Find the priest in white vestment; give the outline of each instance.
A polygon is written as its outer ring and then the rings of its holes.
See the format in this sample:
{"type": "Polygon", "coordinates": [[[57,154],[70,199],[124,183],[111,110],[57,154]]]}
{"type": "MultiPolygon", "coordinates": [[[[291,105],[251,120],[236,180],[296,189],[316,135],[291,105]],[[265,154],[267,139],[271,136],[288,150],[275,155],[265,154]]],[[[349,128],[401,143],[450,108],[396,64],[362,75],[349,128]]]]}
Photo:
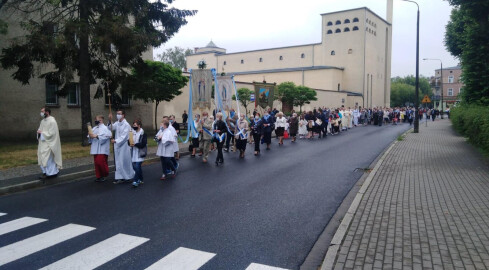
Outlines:
{"type": "Polygon", "coordinates": [[[358,121],[360,116],[360,113],[358,109],[356,107],[354,111],[353,109],[353,123],[355,127],[358,125],[358,121]]]}
{"type": "Polygon", "coordinates": [[[44,179],[47,177],[56,177],[59,171],[62,167],[62,160],[61,145],[60,140],[59,131],[56,120],[51,114],[51,110],[48,108],[42,108],[40,114],[42,118],[40,125],[37,131],[38,145],[38,164],[40,165],[43,175],[39,178],[44,179]]]}
{"type": "MultiPolygon", "coordinates": [[[[121,182],[130,182],[133,178],[135,174],[132,166],[131,149],[128,143],[129,137],[129,132],[132,132],[132,128],[130,124],[126,121],[124,111],[119,110],[117,113],[117,121],[109,125],[110,130],[115,130],[115,137],[110,141],[114,144],[115,162],[116,168],[114,184],[117,184],[121,182]]],[[[113,115],[109,114],[109,120],[112,120],[112,116],[113,115]]]]}

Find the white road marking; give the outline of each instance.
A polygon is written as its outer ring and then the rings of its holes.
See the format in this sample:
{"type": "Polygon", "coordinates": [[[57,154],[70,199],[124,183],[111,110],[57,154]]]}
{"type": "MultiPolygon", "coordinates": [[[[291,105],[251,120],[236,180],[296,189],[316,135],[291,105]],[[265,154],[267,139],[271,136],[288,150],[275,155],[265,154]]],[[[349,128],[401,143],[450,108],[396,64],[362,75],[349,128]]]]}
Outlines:
{"type": "Polygon", "coordinates": [[[8,215],[6,213],[0,213],[0,216],[8,215]]]}
{"type": "Polygon", "coordinates": [[[11,232],[14,231],[28,227],[48,220],[44,219],[28,217],[24,217],[18,219],[7,222],[0,224],[0,235],[6,234],[11,232]]]}
{"type": "Polygon", "coordinates": [[[24,257],[62,242],[93,230],[96,228],[74,224],[69,224],[64,226],[63,226],[41,234],[31,237],[9,245],[0,248],[0,266],[6,264],[24,257]]]}
{"type": "Polygon", "coordinates": [[[171,253],[155,263],[145,270],[194,270],[198,269],[206,263],[216,255],[216,254],[180,247],[171,253]]]}
{"type": "Polygon", "coordinates": [[[288,270],[283,268],[273,267],[269,266],[255,263],[251,263],[246,269],[247,270],[288,270]]]}
{"type": "Polygon", "coordinates": [[[92,269],[96,268],[110,261],[136,247],[148,241],[150,239],[122,234],[118,234],[114,236],[78,252],[62,259],[41,269],[42,270],[69,269],[75,269],[79,270],[92,269]]]}

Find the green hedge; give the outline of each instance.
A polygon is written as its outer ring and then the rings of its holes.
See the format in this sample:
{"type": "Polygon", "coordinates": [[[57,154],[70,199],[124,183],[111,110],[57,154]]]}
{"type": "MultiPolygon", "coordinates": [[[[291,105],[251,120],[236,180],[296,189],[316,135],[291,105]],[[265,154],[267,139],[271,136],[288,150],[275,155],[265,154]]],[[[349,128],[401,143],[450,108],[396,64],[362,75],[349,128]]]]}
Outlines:
{"type": "Polygon", "coordinates": [[[450,118],[455,129],[458,132],[462,135],[468,138],[471,143],[489,153],[489,107],[484,106],[472,105],[461,105],[450,109],[450,118]]]}

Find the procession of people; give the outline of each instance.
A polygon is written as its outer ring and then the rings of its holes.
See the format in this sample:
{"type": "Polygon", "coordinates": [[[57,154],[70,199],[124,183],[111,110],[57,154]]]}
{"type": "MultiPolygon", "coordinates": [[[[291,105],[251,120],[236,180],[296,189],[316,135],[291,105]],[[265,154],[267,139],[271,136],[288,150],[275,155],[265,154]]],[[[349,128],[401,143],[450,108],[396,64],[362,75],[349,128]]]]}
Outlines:
{"type": "MultiPolygon", "coordinates": [[[[294,110],[288,116],[275,109],[263,110],[263,116],[255,109],[250,119],[244,114],[239,114],[232,110],[228,112],[214,111],[216,119],[205,110],[202,115],[196,114],[188,125],[190,158],[202,157],[202,162],[207,164],[210,152],[217,150],[215,165],[220,166],[224,164],[224,152],[239,152],[239,159],[245,158],[247,144],[254,145],[254,155],[259,157],[263,146],[268,151],[272,149],[272,137],[274,133],[278,146],[282,147],[289,137],[292,144],[300,140],[324,139],[330,136],[340,135],[353,128],[370,125],[378,126],[404,123],[413,125],[415,110],[409,107],[403,108],[347,108],[343,106],[338,108],[320,108],[298,114],[294,110]]],[[[108,116],[108,124],[104,124],[104,115],[97,115],[94,120],[94,126],[89,128],[90,154],[94,156],[95,182],[104,182],[109,175],[108,158],[110,154],[110,144],[113,143],[115,166],[115,176],[113,182],[115,184],[132,182],[132,187],[137,187],[144,183],[142,164],[147,156],[148,134],[143,130],[141,119],[135,119],[130,125],[126,118],[125,110],[118,110],[114,121],[111,112],[108,116]]],[[[38,131],[38,159],[43,173],[41,179],[56,177],[62,165],[61,148],[58,128],[49,108],[41,108],[42,120],[38,131]]],[[[184,141],[180,136],[180,126],[173,115],[162,117],[159,129],[154,137],[157,144],[156,156],[160,158],[162,173],[160,179],[164,180],[176,177],[179,166],[180,149],[178,143],[184,141]]],[[[423,112],[428,116],[436,116],[436,110],[423,112]]]]}

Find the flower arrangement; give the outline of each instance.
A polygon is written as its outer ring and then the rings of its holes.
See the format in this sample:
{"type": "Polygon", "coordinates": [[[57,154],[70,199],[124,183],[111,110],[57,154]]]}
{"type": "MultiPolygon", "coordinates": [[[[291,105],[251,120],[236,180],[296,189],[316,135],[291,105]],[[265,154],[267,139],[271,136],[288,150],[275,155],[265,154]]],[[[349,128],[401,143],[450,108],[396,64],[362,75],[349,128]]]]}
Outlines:
{"type": "Polygon", "coordinates": [[[198,68],[201,69],[205,69],[207,66],[206,62],[204,61],[206,60],[202,60],[198,62],[198,68]]]}

